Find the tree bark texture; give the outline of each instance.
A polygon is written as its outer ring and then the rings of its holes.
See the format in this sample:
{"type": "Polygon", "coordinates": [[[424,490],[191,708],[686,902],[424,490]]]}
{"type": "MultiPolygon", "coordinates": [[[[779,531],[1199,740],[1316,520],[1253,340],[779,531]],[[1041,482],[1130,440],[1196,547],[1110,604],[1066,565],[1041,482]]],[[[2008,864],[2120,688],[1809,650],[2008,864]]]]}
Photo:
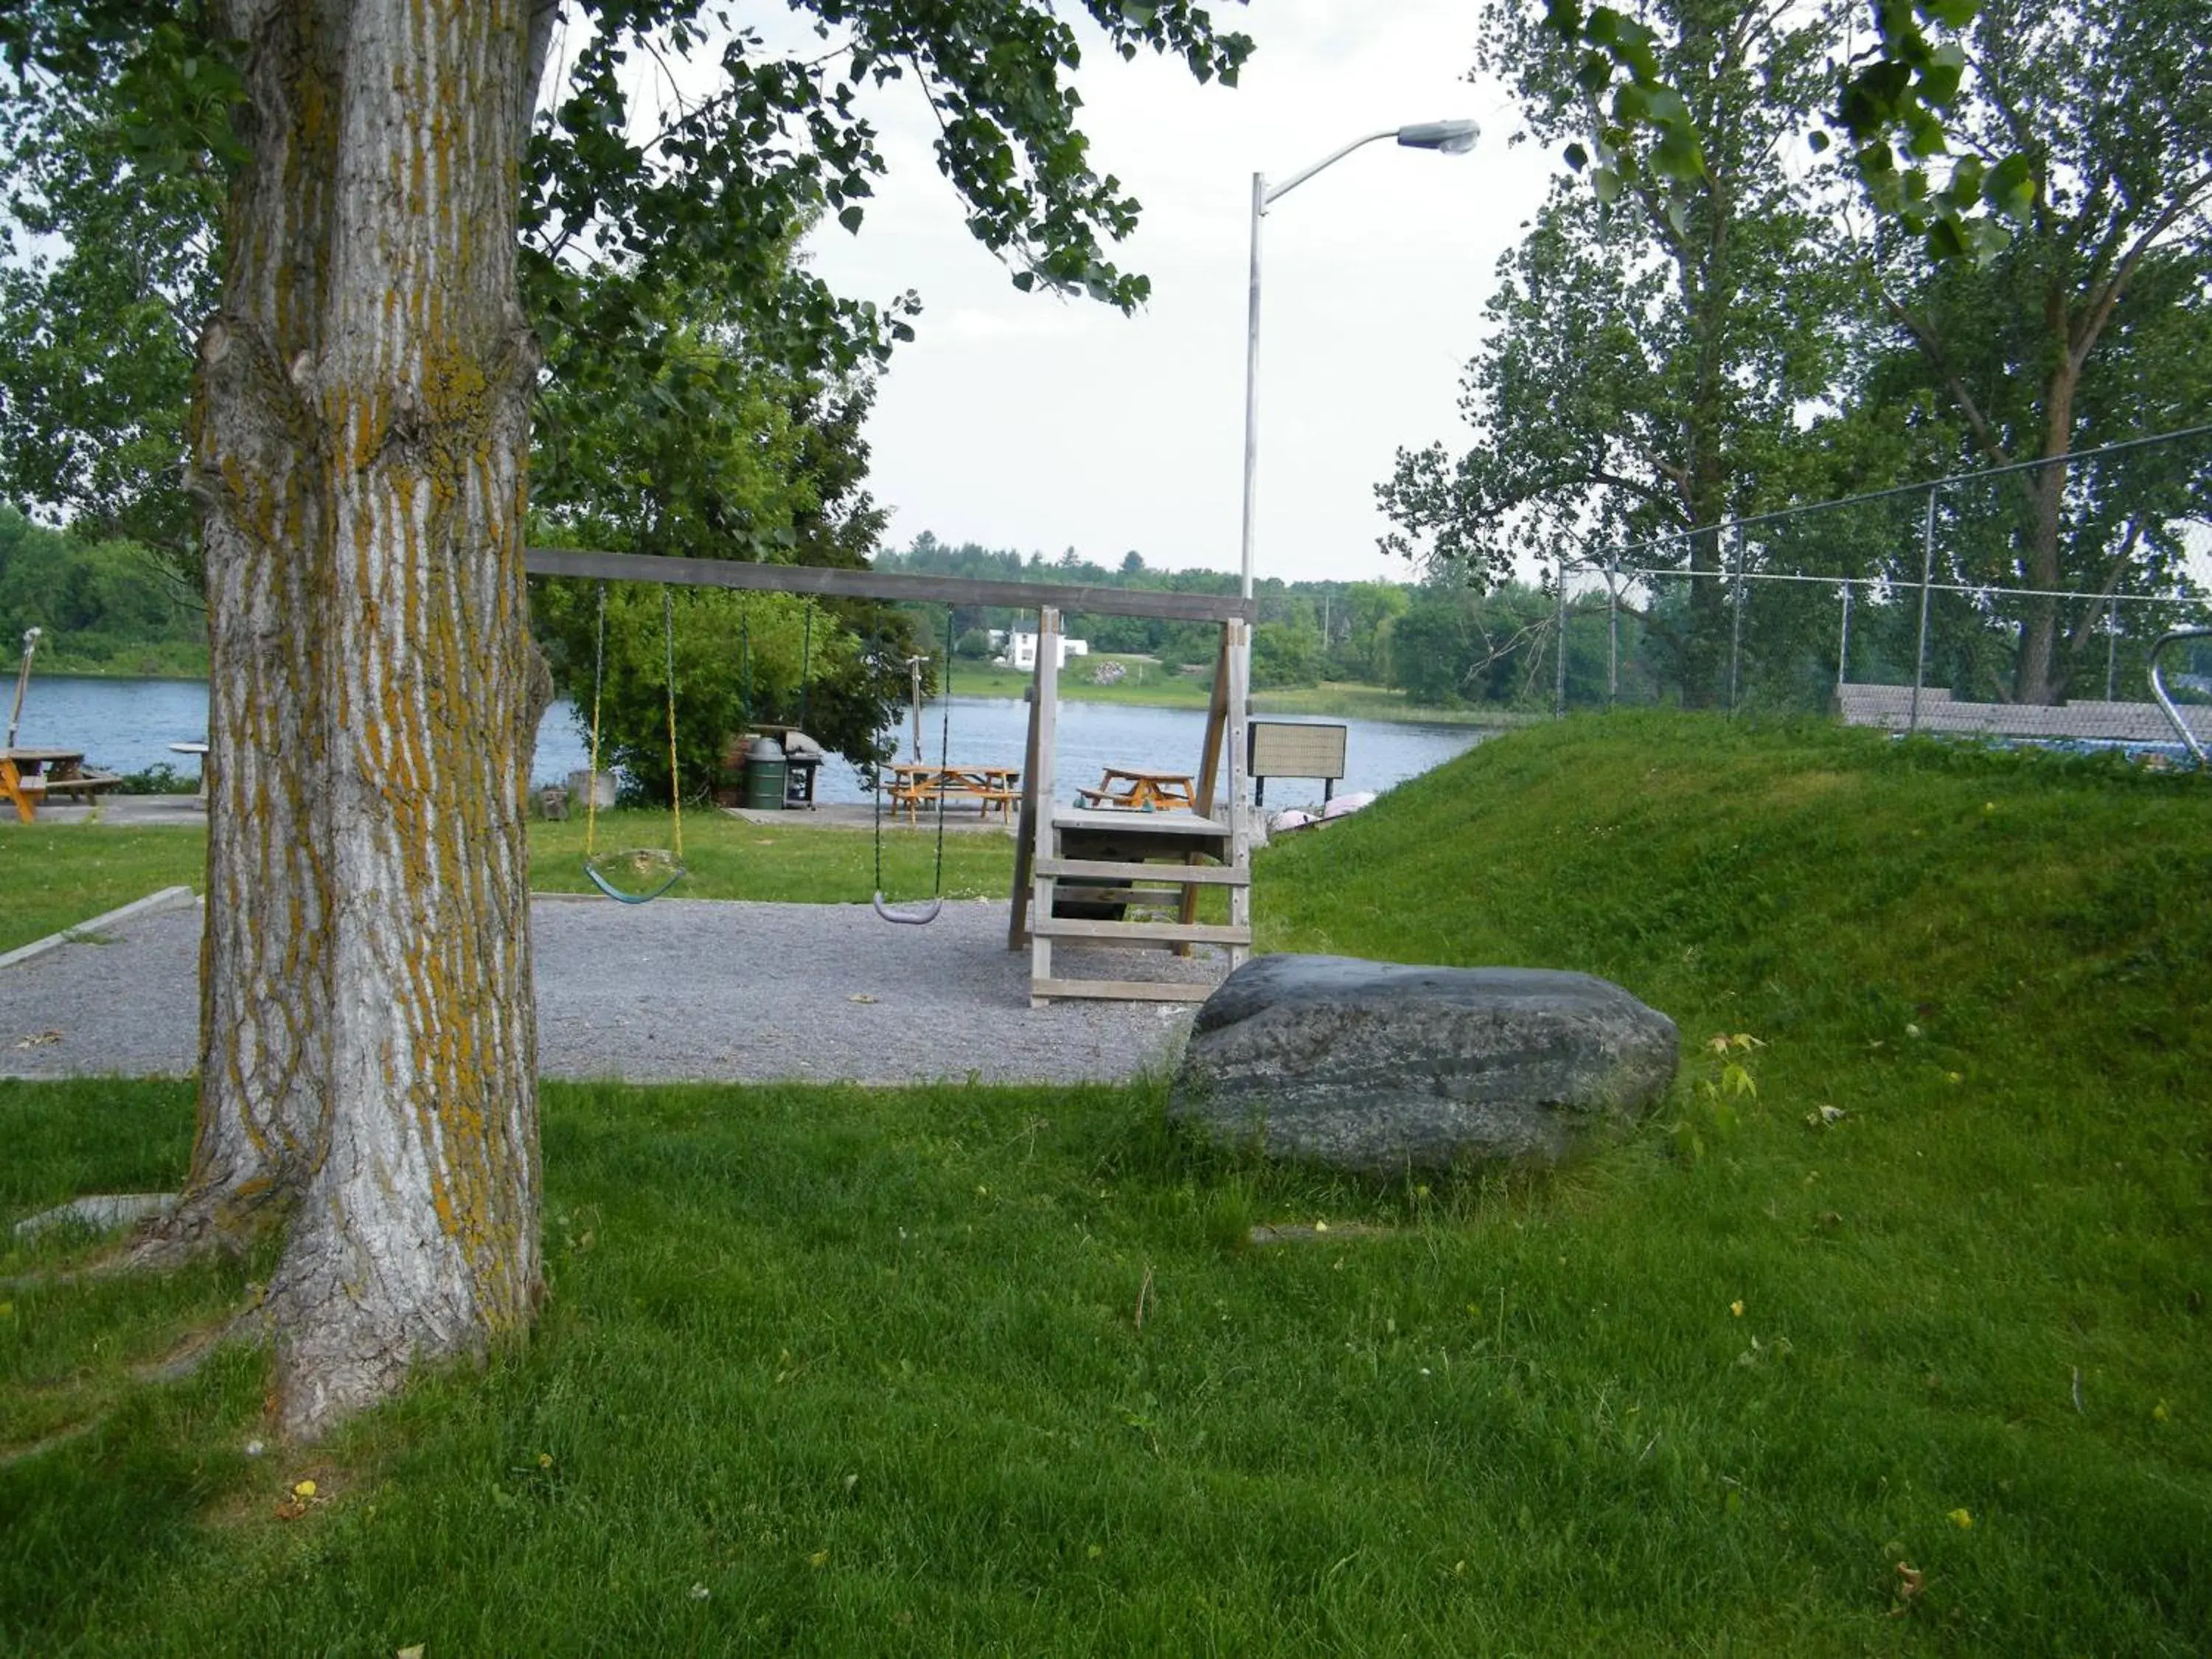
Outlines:
{"type": "MultiPolygon", "coordinates": [[[[2032,520],[2021,569],[2027,588],[2048,594],[2066,586],[2060,548],[2074,417],[2073,404],[2078,378],[2068,363],[2050,374],[2045,387],[2042,456],[2049,464],[2027,475],[2032,520]]],[[[2062,659],[2063,640],[2058,599],[2043,597],[2027,599],[2015,672],[2014,700],[2023,704],[2053,705],[2064,702],[2070,678],[2070,662],[2062,659]]]]}
{"type": "Polygon", "coordinates": [[[192,1170],[171,1244],[234,1243],[281,1216],[286,1243],[264,1303],[276,1344],[281,1427],[303,1438],[393,1390],[415,1363],[475,1352],[527,1325],[538,1296],[537,1105],[524,820],[526,610],[522,565],[528,407],[537,352],[516,299],[518,166],[532,15],[526,0],[232,0],[218,21],[248,46],[247,166],[234,194],[223,305],[202,337],[192,464],[204,511],[212,647],[208,902],[203,956],[202,1096],[192,1170]]]}

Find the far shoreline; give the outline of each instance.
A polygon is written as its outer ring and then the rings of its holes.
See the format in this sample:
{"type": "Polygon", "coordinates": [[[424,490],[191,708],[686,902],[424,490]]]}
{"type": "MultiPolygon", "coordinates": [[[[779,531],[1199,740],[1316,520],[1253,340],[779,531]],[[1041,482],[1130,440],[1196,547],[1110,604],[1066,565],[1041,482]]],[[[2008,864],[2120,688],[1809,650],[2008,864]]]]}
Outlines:
{"type": "MultiPolygon", "coordinates": [[[[1398,724],[1450,726],[1496,730],[1511,729],[1546,718],[1530,711],[1470,706],[1449,707],[1408,703],[1400,691],[1366,682],[1325,681],[1311,686],[1274,688],[1253,693],[1249,704],[1255,718],[1357,719],[1398,724]]],[[[1194,677],[1162,682],[1158,686],[1086,684],[1078,671],[1064,674],[1060,683],[1063,699],[1113,705],[1203,711],[1209,702],[1208,688],[1194,677]]],[[[1027,673],[969,665],[965,673],[956,662],[950,690],[954,696],[1020,701],[1032,681],[1027,673]]],[[[33,668],[33,684],[40,679],[103,682],[150,681],[206,685],[209,674],[155,670],[40,665],[33,668]]]]}

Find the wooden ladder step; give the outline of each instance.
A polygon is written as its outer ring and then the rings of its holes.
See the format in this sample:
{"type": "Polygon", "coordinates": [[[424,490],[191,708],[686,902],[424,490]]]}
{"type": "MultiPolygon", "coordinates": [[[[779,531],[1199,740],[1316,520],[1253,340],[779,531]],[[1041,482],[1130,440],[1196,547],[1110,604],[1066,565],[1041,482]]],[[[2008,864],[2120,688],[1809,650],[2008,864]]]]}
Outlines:
{"type": "Polygon", "coordinates": [[[1055,899],[1092,903],[1106,902],[1142,907],[1157,907],[1179,904],[1183,897],[1183,890],[1173,888],[1143,888],[1089,884],[1061,879],[1054,887],[1055,899]]]}
{"type": "Polygon", "coordinates": [[[1030,990],[1033,1001],[1055,998],[1164,1001],[1202,1001],[1211,995],[1214,987],[1204,983],[1132,981],[1053,978],[1032,981],[1030,990]]]}
{"type": "Polygon", "coordinates": [[[1206,943],[1248,947],[1253,940],[1249,927],[1172,922],[1119,922],[1049,916],[1033,917],[1030,927],[1034,935],[1109,943],[1131,942],[1206,943]]]}
{"type": "Polygon", "coordinates": [[[1040,876],[1089,880],[1114,879],[1157,881],[1183,884],[1248,886],[1251,881],[1249,869],[1217,866],[1183,866],[1158,862],[1116,862],[1083,860],[1054,856],[1036,860],[1036,873],[1040,876]]]}

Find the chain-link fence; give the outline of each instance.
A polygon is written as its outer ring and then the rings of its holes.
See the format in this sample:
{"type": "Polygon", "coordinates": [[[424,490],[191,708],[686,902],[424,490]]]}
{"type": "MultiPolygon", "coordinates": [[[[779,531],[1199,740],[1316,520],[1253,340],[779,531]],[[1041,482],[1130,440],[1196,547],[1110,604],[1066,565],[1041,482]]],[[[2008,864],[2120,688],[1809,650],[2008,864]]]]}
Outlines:
{"type": "Polygon", "coordinates": [[[1657,704],[1766,711],[1834,712],[1852,721],[1892,727],[2182,748],[2185,740],[2158,702],[2152,668],[2202,744],[2212,738],[2212,425],[2042,462],[1965,474],[1588,553],[1569,560],[1552,586],[1547,657],[1553,708],[1657,704]]]}

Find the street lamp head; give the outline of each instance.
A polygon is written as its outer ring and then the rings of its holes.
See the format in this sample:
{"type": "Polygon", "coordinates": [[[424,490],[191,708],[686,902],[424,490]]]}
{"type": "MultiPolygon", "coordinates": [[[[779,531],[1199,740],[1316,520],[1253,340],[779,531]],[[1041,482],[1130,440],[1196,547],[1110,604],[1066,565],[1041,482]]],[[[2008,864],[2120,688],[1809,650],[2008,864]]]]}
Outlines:
{"type": "Polygon", "coordinates": [[[1409,125],[1396,130],[1396,142],[1402,147],[1437,150],[1449,154],[1463,154],[1473,148],[1480,133],[1479,125],[1471,118],[1409,125]]]}

